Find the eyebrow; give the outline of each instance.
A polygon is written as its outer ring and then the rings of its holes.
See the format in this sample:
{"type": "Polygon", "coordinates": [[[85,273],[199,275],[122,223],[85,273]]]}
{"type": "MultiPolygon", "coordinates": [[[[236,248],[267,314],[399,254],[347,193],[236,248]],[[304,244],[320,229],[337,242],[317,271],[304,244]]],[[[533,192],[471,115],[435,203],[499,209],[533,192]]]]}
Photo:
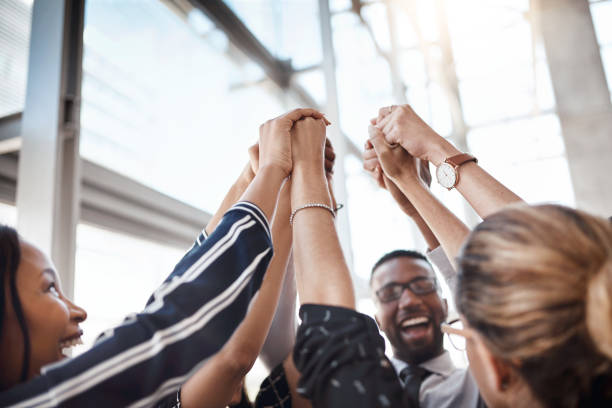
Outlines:
{"type": "Polygon", "coordinates": [[[57,280],[57,274],[54,269],[48,268],[44,268],[41,273],[42,275],[46,274],[51,275],[51,277],[55,280],[57,280]]]}

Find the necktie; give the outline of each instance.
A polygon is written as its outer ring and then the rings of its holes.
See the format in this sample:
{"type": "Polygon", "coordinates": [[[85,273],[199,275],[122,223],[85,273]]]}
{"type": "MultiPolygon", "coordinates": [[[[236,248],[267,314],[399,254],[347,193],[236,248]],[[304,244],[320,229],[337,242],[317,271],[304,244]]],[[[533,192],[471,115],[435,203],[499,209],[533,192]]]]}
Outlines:
{"type": "Polygon", "coordinates": [[[408,366],[401,370],[399,376],[404,385],[404,400],[409,403],[409,407],[419,408],[419,393],[422,382],[431,372],[419,366],[408,365],[408,366]]]}

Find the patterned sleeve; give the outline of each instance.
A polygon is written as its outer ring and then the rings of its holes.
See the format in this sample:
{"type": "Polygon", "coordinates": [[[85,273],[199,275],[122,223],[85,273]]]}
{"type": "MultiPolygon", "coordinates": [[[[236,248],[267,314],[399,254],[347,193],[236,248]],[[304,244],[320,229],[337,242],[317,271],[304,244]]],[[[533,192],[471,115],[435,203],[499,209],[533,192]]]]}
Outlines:
{"type": "Polygon", "coordinates": [[[157,289],[144,311],[129,317],[119,326],[104,333],[90,350],[76,357],[43,367],[40,376],[0,393],[0,406],[23,407],[112,407],[116,406],[147,407],[154,406],[169,395],[175,395],[183,382],[207,359],[221,348],[244,318],[251,300],[259,288],[272,256],[272,245],[268,223],[261,209],[248,202],[239,202],[227,212],[214,232],[200,245],[195,245],[177,264],[170,280],[157,289]]]}
{"type": "Polygon", "coordinates": [[[302,375],[297,388],[299,393],[312,400],[313,406],[318,407],[385,408],[396,407],[402,405],[402,390],[394,370],[384,353],[385,344],[373,319],[368,316],[347,308],[319,305],[303,305],[300,310],[302,323],[298,330],[296,345],[293,356],[295,364],[302,375]]]}

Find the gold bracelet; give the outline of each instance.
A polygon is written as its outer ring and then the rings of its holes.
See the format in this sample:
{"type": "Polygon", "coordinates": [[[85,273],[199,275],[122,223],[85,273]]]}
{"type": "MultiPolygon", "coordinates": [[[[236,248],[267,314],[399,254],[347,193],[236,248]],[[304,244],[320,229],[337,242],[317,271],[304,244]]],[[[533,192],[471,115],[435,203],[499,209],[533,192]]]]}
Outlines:
{"type": "Polygon", "coordinates": [[[322,208],[328,210],[332,215],[335,219],[335,213],[334,209],[330,206],[325,204],[317,203],[309,203],[304,205],[293,210],[290,216],[289,221],[291,226],[292,226],[293,220],[297,212],[304,209],[311,208],[322,208]]]}

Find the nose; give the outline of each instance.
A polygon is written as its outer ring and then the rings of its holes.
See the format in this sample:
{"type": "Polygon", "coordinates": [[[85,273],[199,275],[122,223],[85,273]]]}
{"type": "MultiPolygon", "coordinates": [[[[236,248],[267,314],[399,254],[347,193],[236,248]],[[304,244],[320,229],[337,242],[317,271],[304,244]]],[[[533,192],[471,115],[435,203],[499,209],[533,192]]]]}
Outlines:
{"type": "Polygon", "coordinates": [[[87,312],[82,308],[76,305],[70,301],[66,299],[70,312],[70,316],[71,320],[77,322],[75,323],[80,323],[86,320],[87,318],[87,312]]]}
{"type": "Polygon", "coordinates": [[[398,301],[399,308],[407,307],[417,305],[421,305],[423,302],[420,296],[415,294],[407,287],[405,287],[398,301]]]}

